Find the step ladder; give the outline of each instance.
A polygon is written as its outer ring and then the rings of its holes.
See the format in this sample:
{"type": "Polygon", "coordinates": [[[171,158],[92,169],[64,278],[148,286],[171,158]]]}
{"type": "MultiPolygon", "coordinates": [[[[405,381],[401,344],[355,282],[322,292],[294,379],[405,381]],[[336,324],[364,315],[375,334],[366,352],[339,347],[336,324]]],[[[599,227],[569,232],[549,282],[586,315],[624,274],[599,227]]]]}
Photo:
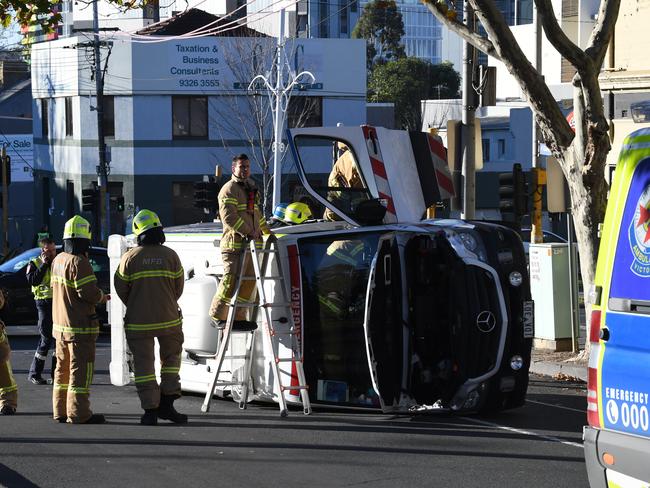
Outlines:
{"type": "Polygon", "coordinates": [[[229,312],[225,327],[221,334],[221,340],[217,353],[209,356],[216,359],[217,366],[201,409],[204,413],[209,411],[211,400],[217,386],[237,385],[242,387],[242,393],[239,403],[240,409],[245,409],[248,398],[251,369],[254,358],[254,349],[255,331],[246,332],[232,331],[237,307],[252,307],[251,319],[256,320],[261,309],[264,321],[263,332],[273,356],[272,371],[279,390],[278,401],[281,416],[286,417],[288,413],[284,391],[299,391],[303,408],[304,415],[311,414],[311,406],[308,394],[308,386],[305,379],[301,350],[298,341],[290,303],[287,291],[276,239],[272,238],[267,240],[264,249],[257,249],[255,241],[245,241],[243,247],[244,254],[241,259],[236,286],[229,304],[229,312]],[[218,381],[225,358],[245,359],[244,374],[242,381],[218,381]],[[245,333],[251,336],[246,349],[246,354],[238,356],[224,356],[230,345],[232,333],[245,333]],[[256,281],[257,294],[259,303],[237,303],[241,282],[252,279],[256,281]],[[297,385],[283,385],[280,367],[280,363],[290,364],[295,370],[298,381],[297,385]],[[291,358],[278,358],[275,338],[287,335],[290,339],[291,358]],[[275,302],[269,302],[264,285],[266,280],[277,281],[275,302]],[[271,312],[275,307],[286,312],[276,321],[284,325],[283,330],[274,327],[271,312]],[[271,255],[275,256],[278,274],[267,276],[267,269],[271,255]],[[254,277],[245,276],[245,259],[252,259],[254,277]],[[260,264],[259,254],[264,255],[260,264]]]}

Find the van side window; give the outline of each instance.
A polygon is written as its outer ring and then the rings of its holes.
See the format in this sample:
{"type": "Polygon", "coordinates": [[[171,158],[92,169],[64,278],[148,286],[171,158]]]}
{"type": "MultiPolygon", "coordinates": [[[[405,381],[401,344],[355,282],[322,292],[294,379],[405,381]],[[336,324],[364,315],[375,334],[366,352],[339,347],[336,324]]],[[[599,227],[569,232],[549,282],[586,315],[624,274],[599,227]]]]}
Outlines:
{"type": "Polygon", "coordinates": [[[610,297],[650,303],[650,158],[646,158],[638,164],[632,177],[618,231],[611,284],[610,297]]]}

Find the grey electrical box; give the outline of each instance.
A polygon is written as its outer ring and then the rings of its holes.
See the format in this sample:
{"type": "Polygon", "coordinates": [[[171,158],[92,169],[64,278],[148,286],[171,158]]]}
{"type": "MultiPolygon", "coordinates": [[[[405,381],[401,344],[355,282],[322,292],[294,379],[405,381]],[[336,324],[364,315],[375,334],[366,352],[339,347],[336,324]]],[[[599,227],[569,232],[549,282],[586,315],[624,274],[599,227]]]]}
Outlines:
{"type": "Polygon", "coordinates": [[[572,351],[571,312],[572,308],[569,281],[570,270],[569,265],[568,244],[562,243],[543,243],[541,244],[530,244],[529,253],[529,266],[531,293],[535,306],[535,332],[534,347],[542,349],[551,349],[557,351],[572,351]]]}

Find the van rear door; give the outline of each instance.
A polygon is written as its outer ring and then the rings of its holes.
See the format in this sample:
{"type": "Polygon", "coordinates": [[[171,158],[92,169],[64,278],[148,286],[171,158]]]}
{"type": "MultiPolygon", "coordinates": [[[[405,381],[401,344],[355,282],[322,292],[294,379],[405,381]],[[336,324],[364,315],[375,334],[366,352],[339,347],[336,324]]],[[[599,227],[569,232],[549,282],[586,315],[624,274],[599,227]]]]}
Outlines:
{"type": "Polygon", "coordinates": [[[610,251],[600,258],[609,260],[607,269],[611,269],[611,282],[604,281],[603,295],[606,299],[599,355],[599,409],[601,425],[608,429],[650,437],[650,311],[650,147],[646,143],[639,148],[627,147],[621,154],[611,196],[619,201],[613,210],[614,220],[612,228],[618,230],[603,238],[611,240],[603,247],[610,251]]]}

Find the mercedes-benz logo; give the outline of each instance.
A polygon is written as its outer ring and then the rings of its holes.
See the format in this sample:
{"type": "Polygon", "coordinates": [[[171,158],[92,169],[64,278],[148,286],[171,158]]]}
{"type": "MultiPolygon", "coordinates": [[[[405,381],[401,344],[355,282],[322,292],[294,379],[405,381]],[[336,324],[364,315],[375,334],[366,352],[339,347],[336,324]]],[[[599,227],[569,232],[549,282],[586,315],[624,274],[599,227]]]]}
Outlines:
{"type": "Polygon", "coordinates": [[[481,332],[488,333],[492,331],[496,326],[496,318],[492,312],[488,311],[483,311],[478,314],[476,321],[476,325],[481,332]]]}

